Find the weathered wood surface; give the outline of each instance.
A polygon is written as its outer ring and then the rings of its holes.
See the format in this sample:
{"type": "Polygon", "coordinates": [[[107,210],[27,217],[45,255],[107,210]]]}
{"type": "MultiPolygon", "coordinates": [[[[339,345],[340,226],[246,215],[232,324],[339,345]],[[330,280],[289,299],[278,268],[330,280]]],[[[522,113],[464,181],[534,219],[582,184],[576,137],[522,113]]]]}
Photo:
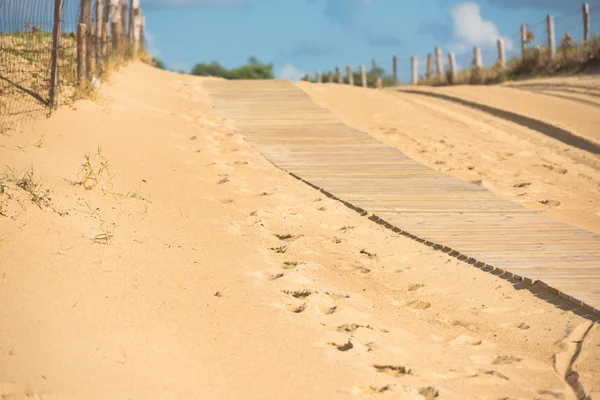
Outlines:
{"type": "Polygon", "coordinates": [[[287,81],[210,81],[203,84],[217,110],[230,119],[253,146],[275,165],[344,202],[361,212],[366,211],[371,219],[406,235],[425,242],[486,269],[494,267],[494,273],[505,273],[527,281],[540,281],[549,286],[551,291],[593,312],[600,313],[600,235],[577,228],[506,200],[481,187],[444,174],[415,162],[396,149],[381,142],[367,134],[344,125],[328,110],[317,106],[306,93],[287,81]]]}

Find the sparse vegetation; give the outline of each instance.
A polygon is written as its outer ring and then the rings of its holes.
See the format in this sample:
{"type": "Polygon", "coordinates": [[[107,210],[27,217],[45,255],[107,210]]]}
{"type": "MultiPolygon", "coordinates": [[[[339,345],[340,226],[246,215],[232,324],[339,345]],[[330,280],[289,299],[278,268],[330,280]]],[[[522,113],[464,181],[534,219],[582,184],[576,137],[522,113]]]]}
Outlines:
{"type": "MultiPolygon", "coordinates": [[[[30,195],[30,200],[41,209],[43,207],[51,207],[50,200],[48,196],[49,192],[48,190],[44,190],[39,180],[35,176],[33,167],[21,172],[18,172],[7,166],[8,174],[3,175],[4,179],[26,192],[30,195]]],[[[3,181],[0,182],[1,193],[5,193],[6,187],[3,181]]]]}
{"type": "Polygon", "coordinates": [[[101,148],[98,147],[97,152],[92,156],[88,154],[85,156],[85,160],[81,165],[78,175],[78,180],[71,183],[83,186],[86,190],[91,190],[100,185],[100,187],[103,191],[112,190],[112,180],[115,175],[111,173],[109,161],[103,156],[101,148]]]}
{"type": "MultiPolygon", "coordinates": [[[[488,68],[480,68],[473,65],[471,69],[459,71],[454,79],[448,69],[444,78],[434,77],[420,81],[420,85],[438,86],[460,84],[481,85],[502,83],[523,78],[539,77],[570,73],[579,73],[591,68],[600,68],[600,36],[596,35],[587,43],[576,44],[571,36],[567,32],[562,39],[554,60],[550,58],[549,50],[545,47],[537,46],[526,49],[524,56],[509,60],[504,68],[497,64],[488,68]]],[[[534,38],[530,32],[526,43],[534,43],[534,38]]]]}
{"type": "Polygon", "coordinates": [[[230,69],[225,68],[219,63],[215,61],[208,63],[199,63],[194,66],[191,71],[191,75],[202,76],[222,77],[222,78],[234,80],[243,79],[274,79],[273,64],[266,64],[262,62],[255,57],[250,57],[246,65],[230,69]]]}

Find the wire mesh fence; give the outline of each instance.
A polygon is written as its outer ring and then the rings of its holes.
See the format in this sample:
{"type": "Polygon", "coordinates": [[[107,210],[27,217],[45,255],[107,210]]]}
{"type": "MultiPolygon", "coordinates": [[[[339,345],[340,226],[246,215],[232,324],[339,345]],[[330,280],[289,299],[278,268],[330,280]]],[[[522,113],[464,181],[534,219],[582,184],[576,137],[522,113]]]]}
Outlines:
{"type": "Polygon", "coordinates": [[[127,12],[127,0],[0,0],[0,133],[16,128],[50,113],[57,106],[69,103],[84,93],[103,72],[103,60],[106,65],[112,56],[131,56],[139,42],[143,44],[143,17],[137,0],[132,1],[136,8],[130,8],[131,12],[127,12]],[[84,36],[78,36],[78,28],[83,23],[86,27],[84,36]],[[113,38],[114,47],[109,42],[109,37],[113,38]],[[113,24],[113,32],[109,32],[111,28],[111,17],[113,24]],[[127,35],[129,25],[131,40],[127,35]],[[53,70],[53,60],[57,66],[53,70]]]}
{"type": "MultiPolygon", "coordinates": [[[[421,54],[411,58],[401,57],[377,60],[378,70],[381,86],[421,82],[436,84],[461,83],[484,83],[510,78],[510,74],[528,74],[538,71],[550,72],[575,70],[589,65],[600,65],[600,4],[589,6],[574,3],[572,12],[552,17],[547,16],[535,22],[523,25],[524,31],[517,26],[511,35],[500,37],[498,41],[486,41],[471,49],[456,45],[451,54],[440,49],[439,61],[434,48],[429,54],[421,54]],[[550,26],[553,26],[553,48],[550,42],[550,26]]],[[[375,74],[367,74],[368,87],[378,87],[375,74]]],[[[359,79],[354,79],[354,85],[360,85],[360,73],[355,72],[359,79]]],[[[327,81],[325,72],[323,81],[327,81]]],[[[312,81],[318,81],[313,76],[312,81]]]]}

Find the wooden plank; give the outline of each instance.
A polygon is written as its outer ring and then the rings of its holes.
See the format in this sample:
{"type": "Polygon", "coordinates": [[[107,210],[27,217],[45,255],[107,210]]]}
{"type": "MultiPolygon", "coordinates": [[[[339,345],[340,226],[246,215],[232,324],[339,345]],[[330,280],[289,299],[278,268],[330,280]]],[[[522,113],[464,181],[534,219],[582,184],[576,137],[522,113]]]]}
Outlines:
{"type": "Polygon", "coordinates": [[[556,292],[578,304],[585,302],[588,308],[600,309],[600,235],[574,227],[502,198],[481,187],[447,175],[417,163],[396,149],[342,123],[328,110],[316,105],[307,94],[287,81],[215,81],[203,83],[214,105],[256,149],[274,164],[354,207],[375,214],[369,217],[391,227],[404,231],[430,245],[438,245],[478,261],[478,265],[489,265],[525,278],[543,281],[556,292]]]}

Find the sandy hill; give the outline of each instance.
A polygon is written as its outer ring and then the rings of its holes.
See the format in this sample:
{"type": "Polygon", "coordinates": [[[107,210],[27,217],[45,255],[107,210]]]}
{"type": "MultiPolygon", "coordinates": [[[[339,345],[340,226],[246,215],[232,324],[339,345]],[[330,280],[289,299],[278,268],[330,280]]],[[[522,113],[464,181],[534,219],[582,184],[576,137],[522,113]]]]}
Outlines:
{"type": "MultiPolygon", "coordinates": [[[[600,327],[535,286],[527,290],[383,229],[272,166],[244,141],[210,106],[199,78],[163,72],[137,63],[118,74],[94,102],[81,102],[36,125],[0,138],[0,396],[7,399],[107,399],[124,398],[163,399],[348,399],[467,399],[474,398],[575,399],[579,395],[600,395],[600,327]]],[[[503,194],[590,229],[599,230],[597,160],[584,150],[572,149],[538,133],[443,103],[401,93],[376,92],[330,85],[304,87],[313,97],[349,122],[399,146],[415,159],[464,178],[475,180],[503,194]]]]}

